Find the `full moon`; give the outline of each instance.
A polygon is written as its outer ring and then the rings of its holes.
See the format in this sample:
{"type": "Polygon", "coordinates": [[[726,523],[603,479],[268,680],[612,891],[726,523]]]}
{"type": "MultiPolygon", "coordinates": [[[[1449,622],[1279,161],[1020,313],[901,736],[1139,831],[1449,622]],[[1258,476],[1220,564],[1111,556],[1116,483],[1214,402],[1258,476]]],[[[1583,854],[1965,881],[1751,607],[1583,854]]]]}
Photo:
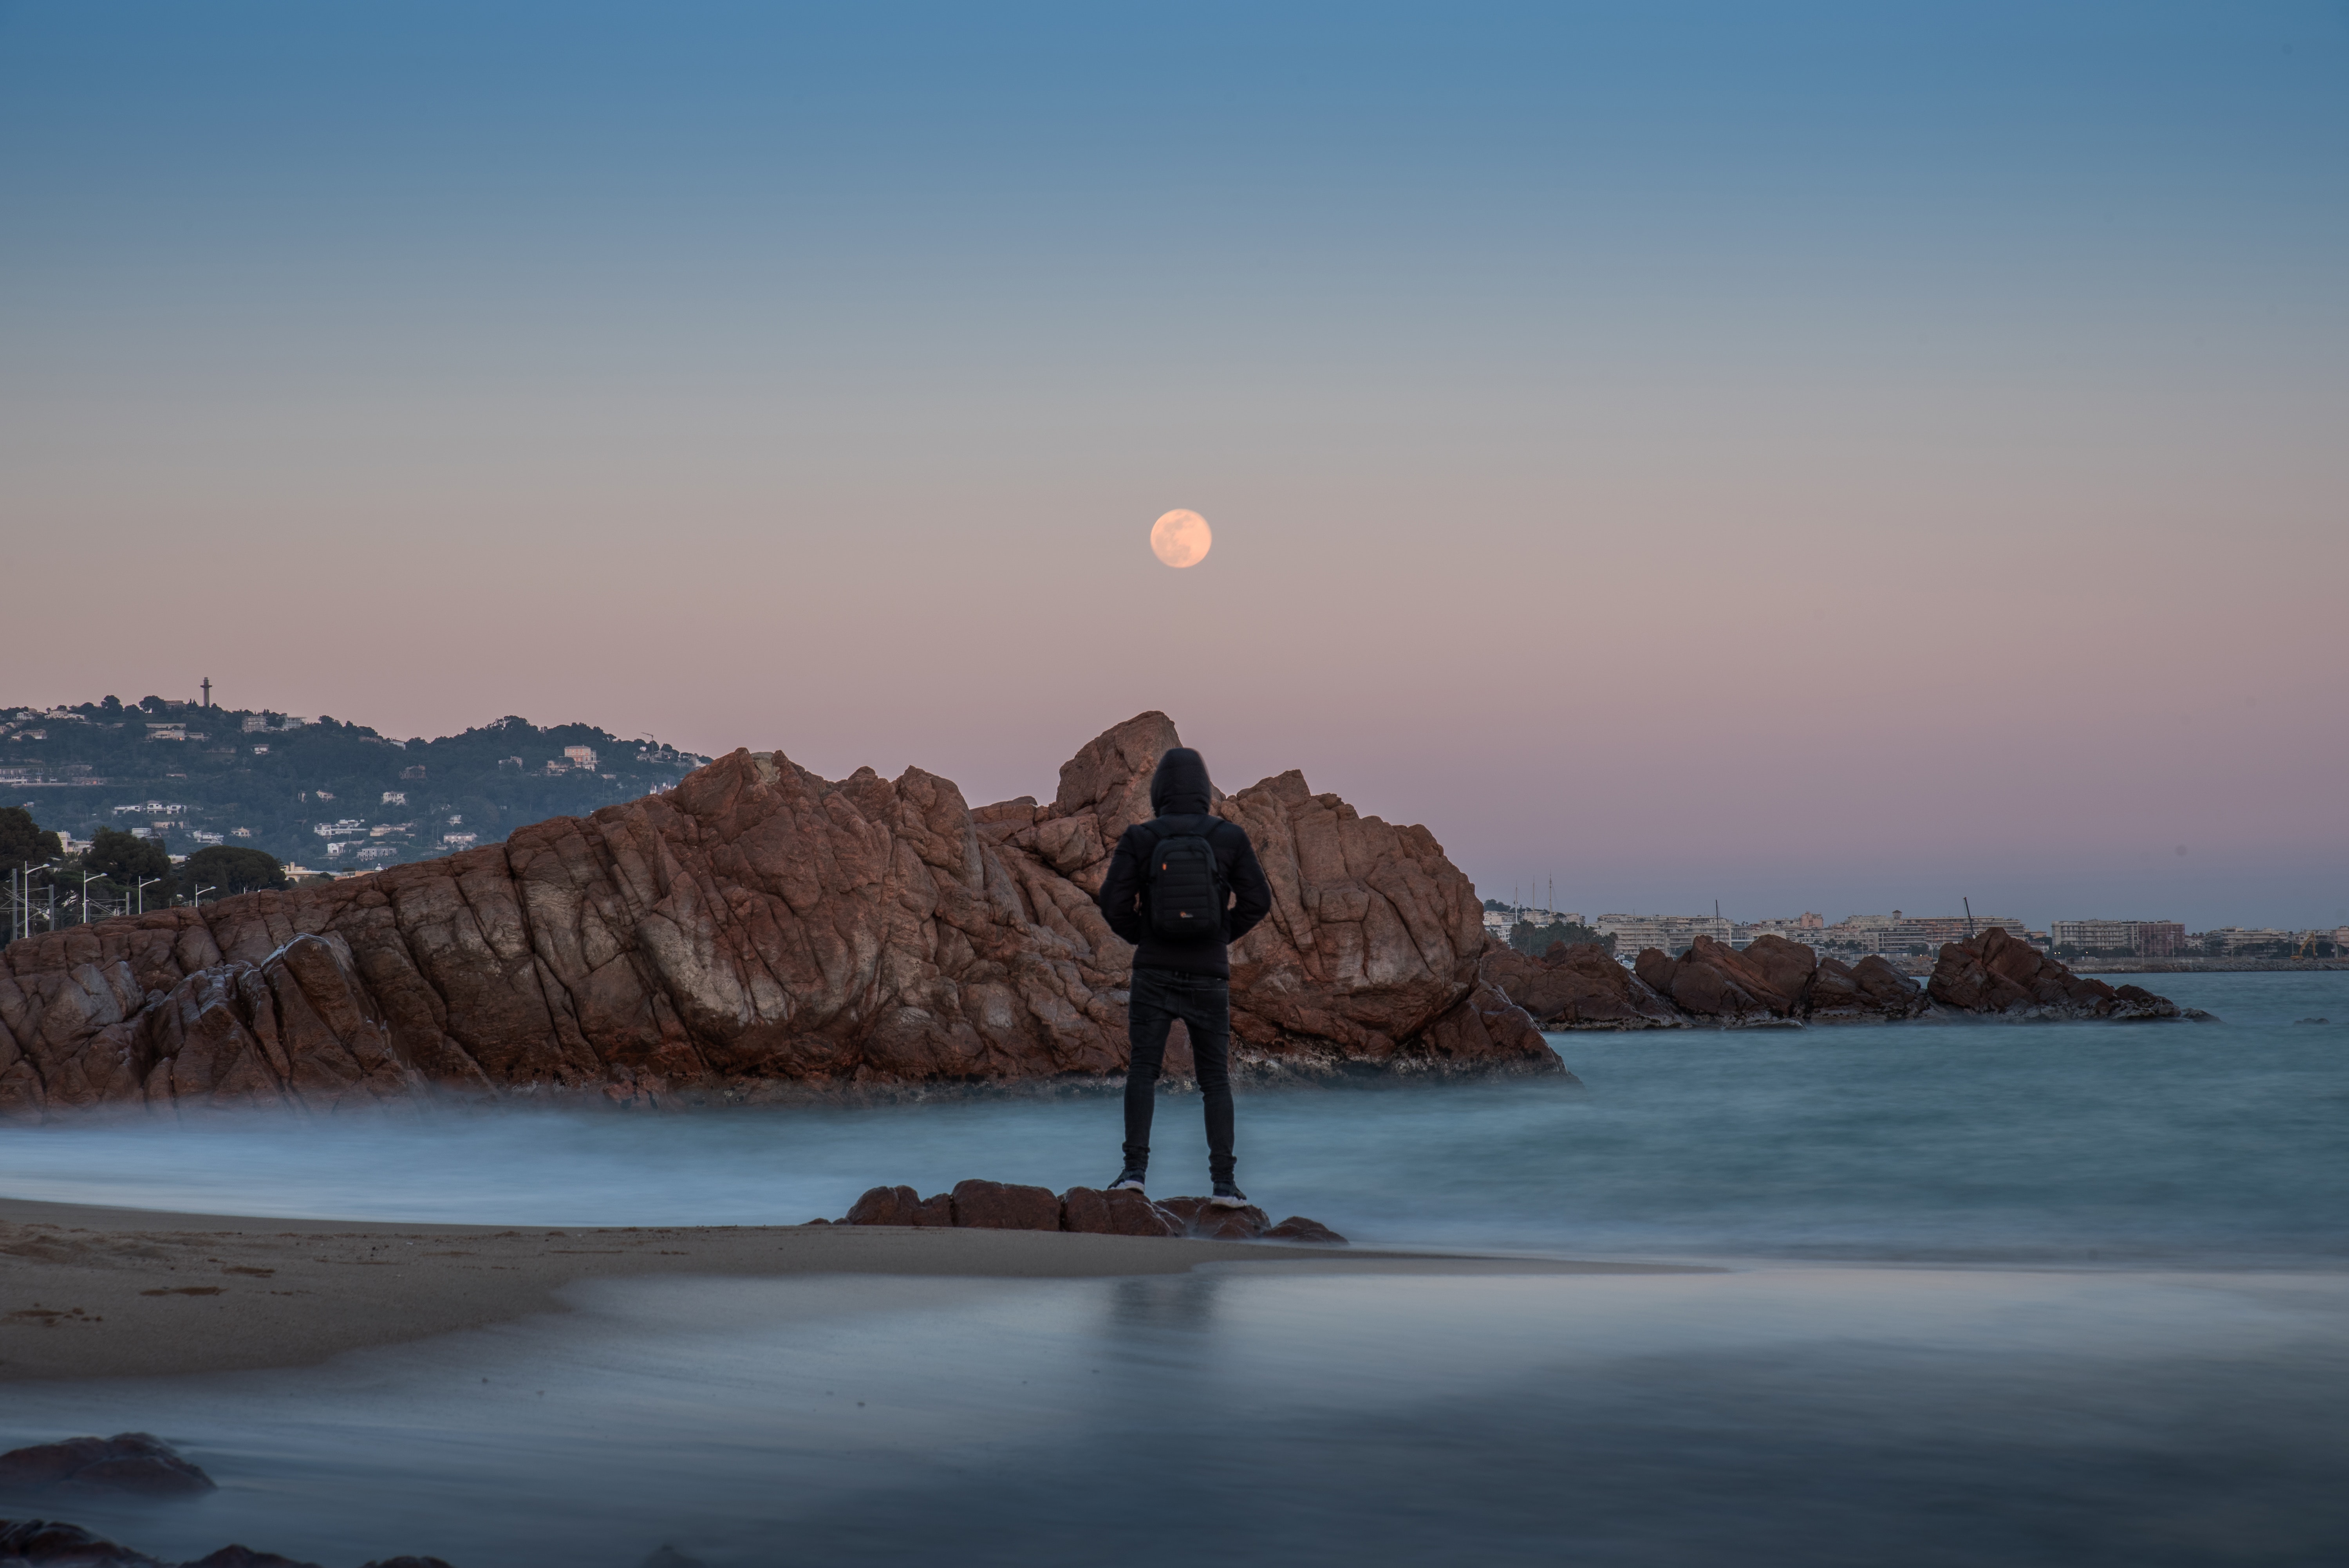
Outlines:
{"type": "Polygon", "coordinates": [[[1212,533],[1205,519],[1193,511],[1179,509],[1171,511],[1157,519],[1151,531],[1151,548],[1158,559],[1169,567],[1185,568],[1195,564],[1208,553],[1212,542],[1212,533]]]}

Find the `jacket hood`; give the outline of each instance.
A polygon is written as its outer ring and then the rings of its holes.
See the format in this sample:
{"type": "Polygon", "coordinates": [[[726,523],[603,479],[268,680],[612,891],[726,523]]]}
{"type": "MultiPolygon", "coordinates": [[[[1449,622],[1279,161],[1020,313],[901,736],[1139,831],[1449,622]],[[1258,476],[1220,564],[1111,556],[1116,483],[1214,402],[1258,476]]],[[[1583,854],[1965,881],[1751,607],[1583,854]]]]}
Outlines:
{"type": "Polygon", "coordinates": [[[1157,765],[1151,784],[1150,798],[1154,810],[1159,815],[1205,813],[1212,809],[1213,789],[1204,759],[1195,748],[1174,748],[1164,752],[1157,765]]]}

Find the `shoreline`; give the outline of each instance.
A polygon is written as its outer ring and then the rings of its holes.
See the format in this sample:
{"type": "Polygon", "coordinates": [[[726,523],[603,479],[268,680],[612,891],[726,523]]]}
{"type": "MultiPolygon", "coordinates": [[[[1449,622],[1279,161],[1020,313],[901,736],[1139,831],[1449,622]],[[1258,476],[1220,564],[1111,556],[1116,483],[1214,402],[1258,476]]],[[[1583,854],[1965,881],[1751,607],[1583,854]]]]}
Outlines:
{"type": "Polygon", "coordinates": [[[653,1274],[725,1276],[874,1274],[1010,1278],[1094,1278],[1186,1273],[1202,1264],[1405,1273],[1683,1274],[1718,1271],[1678,1264],[1597,1263],[1040,1232],[872,1226],[521,1227],[270,1218],[162,1212],[0,1198],[0,1382],[191,1374],[313,1365],[344,1353],[567,1309],[555,1293],[582,1279],[653,1274]]]}

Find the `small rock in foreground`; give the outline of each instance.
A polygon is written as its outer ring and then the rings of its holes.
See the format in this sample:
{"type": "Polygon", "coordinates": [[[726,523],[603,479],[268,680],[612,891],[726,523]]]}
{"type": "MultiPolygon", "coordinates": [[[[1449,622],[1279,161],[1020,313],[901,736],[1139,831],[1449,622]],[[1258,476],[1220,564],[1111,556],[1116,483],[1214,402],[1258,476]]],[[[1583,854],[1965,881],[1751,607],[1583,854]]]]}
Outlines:
{"type": "Polygon", "coordinates": [[[910,1186],[876,1187],[864,1192],[838,1223],[846,1225],[918,1226],[1056,1231],[1084,1233],[1231,1240],[1258,1240],[1331,1245],[1346,1245],[1346,1238],[1309,1218],[1291,1216],[1276,1224],[1257,1207],[1223,1208],[1202,1197],[1176,1197],[1153,1202],[1141,1192],[1075,1187],[1058,1196],[1041,1187],[968,1179],[951,1191],[925,1200],[910,1186]]]}
{"type": "Polygon", "coordinates": [[[87,1437],[24,1448],[0,1455],[0,1490],[70,1485],[150,1496],[192,1495],[215,1490],[215,1483],[198,1467],[181,1458],[168,1445],[146,1432],[125,1432],[108,1439],[87,1437]]]}

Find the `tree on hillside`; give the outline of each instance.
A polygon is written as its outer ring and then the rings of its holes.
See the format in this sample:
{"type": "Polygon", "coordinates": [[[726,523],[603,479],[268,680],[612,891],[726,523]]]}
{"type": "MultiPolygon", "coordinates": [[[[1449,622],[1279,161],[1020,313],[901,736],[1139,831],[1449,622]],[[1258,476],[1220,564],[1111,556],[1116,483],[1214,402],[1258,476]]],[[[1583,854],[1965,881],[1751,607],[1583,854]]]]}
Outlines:
{"type": "Polygon", "coordinates": [[[43,863],[59,857],[63,851],[57,833],[40,830],[29,811],[20,807],[0,808],[0,865],[14,869],[27,862],[43,863]]]}
{"type": "Polygon", "coordinates": [[[181,868],[181,890],[191,896],[199,887],[226,895],[269,888],[284,888],[290,884],[278,860],[264,851],[246,847],[212,846],[194,851],[181,868]]]}
{"type": "Polygon", "coordinates": [[[84,868],[127,888],[150,879],[169,876],[172,871],[168,855],[161,845],[120,829],[102,827],[95,833],[91,848],[82,855],[84,868]]]}
{"type": "Polygon", "coordinates": [[[1587,943],[1599,944],[1611,954],[1615,948],[1616,938],[1611,933],[1604,935],[1586,925],[1562,921],[1539,925],[1521,921],[1511,928],[1510,944],[1519,951],[1538,956],[1547,953],[1552,944],[1562,942],[1571,944],[1587,943]]]}

